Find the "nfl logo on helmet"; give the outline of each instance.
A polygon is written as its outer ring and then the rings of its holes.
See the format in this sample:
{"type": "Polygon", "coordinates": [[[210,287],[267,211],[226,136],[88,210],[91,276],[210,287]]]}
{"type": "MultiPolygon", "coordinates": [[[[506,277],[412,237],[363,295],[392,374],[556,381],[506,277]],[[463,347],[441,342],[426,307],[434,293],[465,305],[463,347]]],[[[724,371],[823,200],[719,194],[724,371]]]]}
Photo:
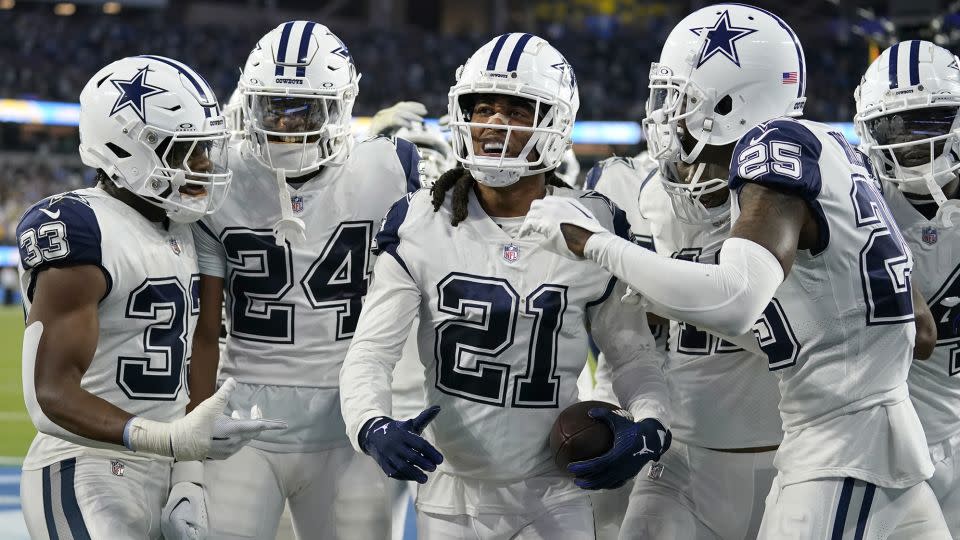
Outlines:
{"type": "Polygon", "coordinates": [[[512,263],[518,261],[520,252],[518,244],[510,243],[504,245],[503,248],[502,255],[505,260],[512,263]]]}

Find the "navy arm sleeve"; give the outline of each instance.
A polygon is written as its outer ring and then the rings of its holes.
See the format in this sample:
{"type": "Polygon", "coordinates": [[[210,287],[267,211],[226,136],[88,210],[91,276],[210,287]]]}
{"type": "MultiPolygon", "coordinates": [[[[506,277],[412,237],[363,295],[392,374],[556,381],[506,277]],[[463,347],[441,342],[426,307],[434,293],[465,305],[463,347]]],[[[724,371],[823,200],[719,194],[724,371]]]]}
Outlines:
{"type": "Polygon", "coordinates": [[[416,146],[410,142],[400,138],[395,139],[396,152],[404,172],[406,179],[406,186],[407,192],[411,193],[417,191],[421,187],[419,167],[420,155],[416,146]]]}
{"type": "Polygon", "coordinates": [[[111,274],[104,267],[102,257],[102,234],[95,212],[79,195],[66,194],[52,197],[39,202],[29,209],[20,220],[16,230],[21,266],[32,275],[27,294],[28,298],[32,299],[36,275],[45,268],[90,265],[100,267],[106,277],[108,294],[112,284],[111,274]]]}

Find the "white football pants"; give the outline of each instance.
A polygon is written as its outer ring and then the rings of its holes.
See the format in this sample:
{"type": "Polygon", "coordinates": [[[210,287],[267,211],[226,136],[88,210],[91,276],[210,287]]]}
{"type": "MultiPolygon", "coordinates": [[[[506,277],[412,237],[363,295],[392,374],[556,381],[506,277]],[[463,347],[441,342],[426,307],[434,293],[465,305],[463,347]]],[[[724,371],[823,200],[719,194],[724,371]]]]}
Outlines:
{"type": "Polygon", "coordinates": [[[926,481],[905,489],[883,488],[854,478],[827,478],[780,486],[779,477],[775,481],[766,502],[766,508],[758,540],[775,540],[948,540],[950,536],[935,495],[926,481]]]}
{"type": "Polygon", "coordinates": [[[940,504],[943,515],[954,539],[960,539],[960,433],[930,447],[930,452],[935,468],[934,476],[927,480],[940,504]]]}
{"type": "Polygon", "coordinates": [[[169,492],[171,465],[169,461],[127,461],[91,456],[79,456],[54,463],[39,470],[24,470],[21,479],[22,510],[31,538],[35,540],[57,539],[62,540],[151,540],[160,538],[160,516],[169,492]]]}
{"type": "Polygon", "coordinates": [[[592,507],[588,498],[581,498],[548,508],[538,515],[526,515],[480,514],[475,517],[463,514],[457,515],[442,515],[417,511],[418,540],[591,540],[595,539],[592,507]]]}
{"type": "Polygon", "coordinates": [[[764,502],[776,473],[772,463],[776,452],[746,453],[721,452],[693,446],[675,440],[659,462],[664,467],[660,477],[654,480],[648,477],[650,466],[646,467],[636,478],[620,533],[620,539],[665,540],[704,540],[709,539],[738,540],[755,538],[763,516],[764,502]]]}
{"type": "Polygon", "coordinates": [[[289,502],[294,531],[298,539],[315,539],[384,540],[390,538],[390,499],[385,483],[388,479],[370,457],[356,453],[350,446],[309,453],[282,453],[268,452],[247,446],[225,461],[206,461],[205,476],[209,497],[210,539],[274,539],[285,503],[289,502]]]}

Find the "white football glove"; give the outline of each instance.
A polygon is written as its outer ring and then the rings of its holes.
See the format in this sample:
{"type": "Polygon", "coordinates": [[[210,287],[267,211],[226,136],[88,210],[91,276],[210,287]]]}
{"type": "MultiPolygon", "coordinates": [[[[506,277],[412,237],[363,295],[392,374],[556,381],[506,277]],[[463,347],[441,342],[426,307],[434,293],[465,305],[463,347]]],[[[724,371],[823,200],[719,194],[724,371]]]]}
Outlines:
{"type": "Polygon", "coordinates": [[[237,445],[236,440],[249,436],[248,441],[266,429],[283,429],[287,424],[281,421],[233,419],[223,414],[229,396],[236,384],[234,378],[229,378],[214,395],[200,403],[195,409],[182,418],[172,422],[158,422],[139,417],[135,417],[128,421],[124,431],[124,445],[134,451],[151,453],[174,458],[178,461],[194,461],[209,457],[221,459],[229,456],[244,444],[237,445]]]}
{"type": "Polygon", "coordinates": [[[212,444],[207,458],[214,459],[225,459],[231,456],[252,440],[258,437],[263,431],[286,429],[287,423],[281,420],[262,419],[262,415],[258,406],[254,405],[248,415],[235,410],[229,417],[223,413],[215,419],[212,444]]]}
{"type": "Polygon", "coordinates": [[[174,462],[171,482],[173,486],[161,514],[161,530],[165,540],[201,540],[206,538],[208,534],[208,525],[207,508],[208,498],[203,485],[203,465],[199,462],[174,462]]]}
{"type": "Polygon", "coordinates": [[[402,101],[388,108],[378,111],[371,120],[368,133],[372,136],[379,135],[385,135],[390,136],[397,132],[400,128],[410,128],[417,124],[423,123],[423,118],[427,113],[425,106],[419,102],[407,101],[402,101]]]}
{"type": "Polygon", "coordinates": [[[561,229],[561,224],[568,224],[580,227],[594,233],[608,232],[597,220],[590,210],[577,200],[569,197],[548,196],[543,199],[534,200],[520,230],[520,236],[529,236],[537,233],[544,237],[542,244],[547,250],[574,260],[584,260],[576,255],[570,250],[561,229]]]}

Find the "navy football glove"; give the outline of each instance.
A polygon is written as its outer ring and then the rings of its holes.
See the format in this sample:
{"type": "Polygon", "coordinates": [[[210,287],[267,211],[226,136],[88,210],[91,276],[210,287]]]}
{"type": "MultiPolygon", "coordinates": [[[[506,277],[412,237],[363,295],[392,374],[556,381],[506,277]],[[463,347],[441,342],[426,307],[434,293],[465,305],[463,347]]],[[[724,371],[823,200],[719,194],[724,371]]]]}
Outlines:
{"type": "Polygon", "coordinates": [[[361,432],[360,445],[380,466],[387,476],[399,480],[412,480],[422,484],[426,482],[427,478],[423,471],[433,472],[439,464],[443,462],[443,456],[428,442],[420,436],[423,430],[440,412],[440,406],[433,406],[426,409],[415,418],[404,421],[398,421],[388,417],[381,417],[370,420],[361,432]]]}
{"type": "Polygon", "coordinates": [[[649,418],[635,422],[611,410],[600,408],[593,408],[588,413],[590,417],[604,421],[614,433],[614,445],[607,453],[593,459],[575,462],[568,465],[568,471],[575,475],[575,485],[587,490],[610,489],[618,488],[637,475],[648,462],[657,461],[670,446],[672,435],[657,419],[649,418]]]}

